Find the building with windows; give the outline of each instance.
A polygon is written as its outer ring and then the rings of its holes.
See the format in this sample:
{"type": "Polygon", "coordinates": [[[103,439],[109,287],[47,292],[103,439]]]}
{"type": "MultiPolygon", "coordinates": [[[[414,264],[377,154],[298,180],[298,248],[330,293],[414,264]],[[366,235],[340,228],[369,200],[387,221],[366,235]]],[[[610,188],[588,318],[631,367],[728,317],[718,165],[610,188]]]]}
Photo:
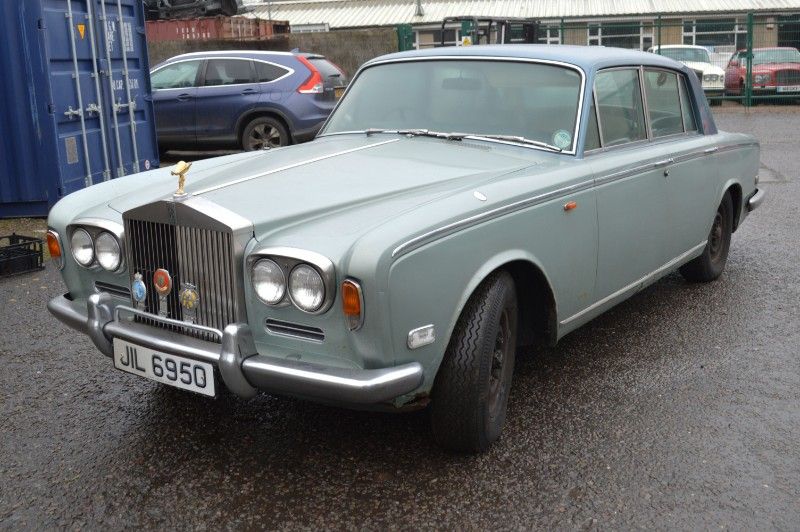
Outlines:
{"type": "MultiPolygon", "coordinates": [[[[539,42],[553,44],[601,45],[645,50],[657,44],[690,44],[705,46],[714,54],[730,56],[733,50],[744,48],[750,15],[754,46],[787,46],[800,47],[800,0],[708,0],[701,2],[686,0],[623,0],[612,2],[599,2],[595,0],[420,0],[284,0],[252,4],[252,11],[248,16],[289,20],[293,31],[334,31],[344,29],[372,28],[411,24],[414,34],[414,46],[418,48],[438,46],[441,42],[441,20],[450,16],[524,17],[540,21],[539,42]]],[[[455,24],[445,29],[444,42],[452,46],[462,44],[461,25],[455,24]]]]}

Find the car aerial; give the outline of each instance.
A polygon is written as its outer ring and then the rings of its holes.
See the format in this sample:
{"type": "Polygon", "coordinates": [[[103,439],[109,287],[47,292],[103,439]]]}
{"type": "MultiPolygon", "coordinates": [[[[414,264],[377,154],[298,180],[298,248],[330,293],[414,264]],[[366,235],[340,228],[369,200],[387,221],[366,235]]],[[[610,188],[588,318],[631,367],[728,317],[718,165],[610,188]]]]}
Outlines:
{"type": "MultiPolygon", "coordinates": [[[[752,66],[751,70],[753,95],[757,96],[774,95],[793,95],[800,96],[800,53],[797,49],[789,47],[775,47],[771,48],[752,48],[752,66]]],[[[728,94],[744,96],[745,91],[745,81],[747,77],[747,50],[740,50],[731,56],[725,72],[725,89],[728,94]]]]}
{"type": "Polygon", "coordinates": [[[172,58],[156,66],[151,73],[151,80],[159,150],[234,147],[248,151],[302,142],[312,139],[343,93],[347,82],[344,72],[322,55],[296,52],[236,51],[215,51],[183,54],[172,58]]]}
{"type": "Polygon", "coordinates": [[[724,96],[725,88],[724,82],[725,76],[725,70],[713,64],[708,50],[702,46],[688,45],[662,45],[649,48],[649,52],[656,53],[682,63],[692,70],[702,81],[701,85],[706,96],[711,98],[708,103],[722,103],[719,97],[724,96]]]}
{"type": "Polygon", "coordinates": [[[598,47],[504,45],[442,48],[392,54],[365,63],[314,142],[281,149],[231,155],[104,182],[64,197],[49,213],[48,247],[60,268],[68,292],[47,305],[56,318],[89,336],[117,369],[213,397],[223,387],[244,398],[263,391],[355,408],[406,410],[429,405],[434,438],[445,448],[478,452],[497,439],[503,426],[517,347],[556,343],[559,339],[675,269],[693,283],[715,280],[725,268],[732,234],[765,197],[757,187],[760,147],[751,135],[718,132],[695,74],[682,64],[654,54],[598,47]]]}

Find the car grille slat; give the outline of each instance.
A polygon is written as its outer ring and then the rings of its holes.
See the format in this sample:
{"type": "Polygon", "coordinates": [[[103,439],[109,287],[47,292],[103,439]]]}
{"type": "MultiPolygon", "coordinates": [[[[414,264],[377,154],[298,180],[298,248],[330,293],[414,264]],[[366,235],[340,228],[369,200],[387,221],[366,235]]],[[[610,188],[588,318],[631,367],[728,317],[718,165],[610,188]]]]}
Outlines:
{"type": "Polygon", "coordinates": [[[800,85],[800,70],[792,69],[785,69],[776,71],[776,81],[778,85],[800,85]]]}
{"type": "MultiPolygon", "coordinates": [[[[167,317],[180,320],[186,319],[178,297],[184,282],[196,286],[200,297],[195,318],[197,324],[222,330],[235,319],[236,313],[233,282],[233,239],[230,233],[203,228],[184,226],[126,218],[125,222],[132,276],[136,272],[140,273],[149,290],[142,309],[149,313],[157,315],[159,311],[159,299],[152,282],[154,272],[160,267],[169,271],[173,281],[173,288],[167,298],[167,317]]],[[[157,327],[170,329],[205,340],[219,342],[219,338],[209,333],[170,326],[155,319],[137,316],[137,320],[157,327]]]]}

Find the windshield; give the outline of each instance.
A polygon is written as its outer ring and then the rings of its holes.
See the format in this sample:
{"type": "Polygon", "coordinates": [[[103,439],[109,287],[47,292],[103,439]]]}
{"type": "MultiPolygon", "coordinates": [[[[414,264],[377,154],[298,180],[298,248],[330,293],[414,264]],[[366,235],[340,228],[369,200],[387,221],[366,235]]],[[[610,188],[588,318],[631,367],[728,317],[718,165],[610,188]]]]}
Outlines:
{"type": "Polygon", "coordinates": [[[753,64],[755,65],[759,64],[780,63],[800,62],[800,52],[795,49],[773,49],[769,50],[753,50],[753,64]]]}
{"type": "Polygon", "coordinates": [[[482,135],[509,135],[554,145],[563,150],[573,149],[581,84],[581,76],[577,70],[559,66],[513,61],[459,60],[427,60],[390,63],[367,68],[359,75],[347,94],[331,117],[322,134],[380,129],[393,130],[414,129],[482,135]]]}
{"type": "Polygon", "coordinates": [[[662,56],[681,62],[696,62],[711,63],[708,51],[706,49],[684,48],[662,48],[661,51],[662,56]]]}

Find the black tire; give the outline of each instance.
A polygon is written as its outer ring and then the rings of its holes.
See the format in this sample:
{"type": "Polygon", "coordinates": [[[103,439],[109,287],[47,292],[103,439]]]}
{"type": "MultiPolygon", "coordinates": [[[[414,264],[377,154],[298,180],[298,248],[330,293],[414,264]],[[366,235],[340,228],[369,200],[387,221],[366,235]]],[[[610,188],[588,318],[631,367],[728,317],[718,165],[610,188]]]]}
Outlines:
{"type": "Polygon", "coordinates": [[[488,277],[474,292],[459,319],[438,372],[432,393],[431,416],[433,436],[439,445],[450,450],[465,452],[478,452],[486,450],[500,436],[505,420],[514,366],[517,332],[517,301],[514,281],[508,272],[497,272],[488,277]]]}
{"type": "Polygon", "coordinates": [[[687,281],[694,282],[709,282],[718,278],[722,273],[725,267],[729,251],[733,224],[733,204],[730,194],[726,192],[721,203],[717,209],[707,243],[702,254],[680,268],[680,272],[687,281]]]}
{"type": "Polygon", "coordinates": [[[251,120],[243,130],[241,140],[241,145],[243,150],[248,151],[285,146],[290,143],[290,138],[285,126],[278,120],[274,118],[263,116],[251,120]]]}

